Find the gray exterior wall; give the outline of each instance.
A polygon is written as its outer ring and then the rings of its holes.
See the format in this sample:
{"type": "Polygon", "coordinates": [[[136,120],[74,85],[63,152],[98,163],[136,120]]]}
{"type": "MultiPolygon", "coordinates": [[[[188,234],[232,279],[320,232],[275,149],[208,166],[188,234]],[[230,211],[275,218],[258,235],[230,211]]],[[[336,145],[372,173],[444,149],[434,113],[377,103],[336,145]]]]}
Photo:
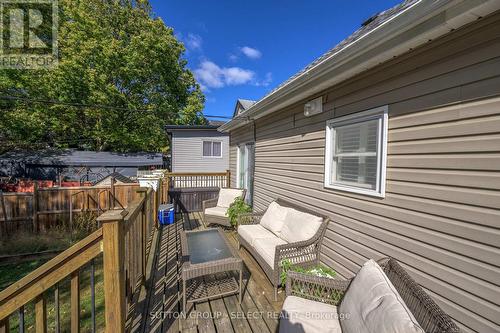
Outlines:
{"type": "Polygon", "coordinates": [[[229,167],[229,139],[228,135],[219,132],[215,130],[178,130],[172,132],[172,172],[225,172],[229,167]],[[222,141],[222,158],[208,157],[203,157],[202,150],[204,140],[218,141],[222,141]]]}
{"type": "Polygon", "coordinates": [[[310,118],[303,116],[303,102],[258,120],[254,124],[231,132],[231,166],[233,186],[236,173],[236,144],[247,141],[256,141],[254,211],[262,211],[274,198],[282,197],[311,207],[332,218],[323,245],[322,260],[344,277],[352,277],[367,258],[395,257],[439,304],[467,332],[500,332],[500,98],[500,64],[500,14],[496,13],[357,76],[324,92],[324,113],[310,118]],[[382,199],[324,188],[325,120],[381,106],[389,106],[389,125],[386,196],[382,199]],[[483,102],[467,103],[474,100],[483,102]]]}

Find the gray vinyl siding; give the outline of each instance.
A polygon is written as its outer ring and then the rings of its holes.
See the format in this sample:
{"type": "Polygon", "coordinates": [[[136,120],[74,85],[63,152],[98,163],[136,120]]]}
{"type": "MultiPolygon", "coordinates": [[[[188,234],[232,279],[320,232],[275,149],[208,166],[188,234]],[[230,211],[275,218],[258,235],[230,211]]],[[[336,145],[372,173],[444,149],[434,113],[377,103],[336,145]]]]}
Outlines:
{"type": "Polygon", "coordinates": [[[303,102],[255,121],[255,125],[231,131],[231,172],[236,175],[236,145],[253,137],[256,143],[254,198],[254,211],[262,211],[274,198],[281,197],[308,206],[332,218],[323,243],[322,260],[344,277],[352,277],[367,259],[391,256],[397,259],[449,315],[453,317],[464,331],[500,332],[500,98],[500,14],[497,13],[366,72],[323,93],[325,112],[306,119],[303,114],[303,102]],[[373,108],[388,104],[389,121],[386,196],[382,199],[324,188],[325,120],[373,108]]]}
{"type": "Polygon", "coordinates": [[[181,130],[172,132],[172,172],[224,172],[229,169],[229,135],[220,133],[215,130],[181,130]],[[203,141],[222,141],[222,158],[208,157],[204,157],[202,151],[203,141]]]}

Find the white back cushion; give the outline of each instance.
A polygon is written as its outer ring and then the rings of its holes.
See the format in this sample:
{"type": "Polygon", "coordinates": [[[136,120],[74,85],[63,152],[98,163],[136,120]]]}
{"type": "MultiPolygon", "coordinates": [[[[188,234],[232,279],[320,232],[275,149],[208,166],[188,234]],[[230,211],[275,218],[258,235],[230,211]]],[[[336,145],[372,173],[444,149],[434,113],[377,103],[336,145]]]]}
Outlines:
{"type": "Polygon", "coordinates": [[[341,322],[343,332],[390,333],[425,333],[408,308],[391,282],[385,274],[380,266],[373,260],[369,260],[362,267],[350,285],[339,308],[339,314],[344,318],[341,322]]]}
{"type": "Polygon", "coordinates": [[[237,197],[241,197],[244,190],[238,189],[221,188],[219,192],[219,195],[217,205],[219,207],[223,207],[228,208],[234,201],[237,197]]]}
{"type": "Polygon", "coordinates": [[[284,225],[287,212],[287,208],[282,206],[275,202],[272,202],[268,207],[266,211],[262,217],[260,221],[260,225],[273,233],[279,237],[284,225]]]}
{"type": "Polygon", "coordinates": [[[290,243],[308,240],[314,236],[320,227],[322,222],[323,222],[323,218],[308,213],[302,212],[292,208],[287,208],[287,213],[285,217],[285,221],[282,229],[280,235],[281,238],[289,243],[290,243]]]}

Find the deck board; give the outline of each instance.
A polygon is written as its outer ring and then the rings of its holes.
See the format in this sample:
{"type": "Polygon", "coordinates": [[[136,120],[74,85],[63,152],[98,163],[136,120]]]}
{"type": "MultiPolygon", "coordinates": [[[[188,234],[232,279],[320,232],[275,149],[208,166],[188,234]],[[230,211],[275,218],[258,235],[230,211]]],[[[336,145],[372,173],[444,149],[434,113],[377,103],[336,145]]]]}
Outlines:
{"type": "MultiPolygon", "coordinates": [[[[244,262],[242,303],[238,305],[238,295],[233,295],[193,304],[188,302],[187,309],[188,314],[184,318],[180,315],[182,296],[182,282],[180,276],[181,267],[180,258],[180,242],[179,233],[181,229],[192,230],[205,228],[199,213],[179,214],[177,221],[174,225],[162,226],[159,230],[159,243],[156,250],[151,277],[151,288],[146,292],[145,300],[141,302],[142,308],[138,309],[132,321],[142,321],[140,325],[135,325],[133,332],[238,332],[247,333],[256,332],[261,333],[276,332],[278,325],[276,317],[284,300],[283,292],[279,294],[278,302],[274,302],[272,286],[262,270],[251,256],[244,249],[238,250],[244,262]]],[[[234,231],[224,231],[232,246],[237,247],[237,239],[234,231]]],[[[216,279],[218,276],[210,276],[206,279],[216,279]]],[[[220,273],[224,276],[231,273],[220,273]]]]}

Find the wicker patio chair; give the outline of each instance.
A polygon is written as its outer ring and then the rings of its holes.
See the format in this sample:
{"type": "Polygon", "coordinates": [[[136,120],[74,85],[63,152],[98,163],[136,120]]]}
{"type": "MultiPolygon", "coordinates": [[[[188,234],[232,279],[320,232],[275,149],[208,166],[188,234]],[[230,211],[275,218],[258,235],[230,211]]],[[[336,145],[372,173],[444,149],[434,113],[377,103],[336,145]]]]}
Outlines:
{"type": "MultiPolygon", "coordinates": [[[[230,222],[229,217],[224,214],[217,215],[211,214],[206,214],[205,212],[207,208],[212,208],[217,207],[218,197],[212,199],[206,200],[202,202],[202,211],[203,221],[206,226],[213,224],[221,225],[228,228],[232,226],[230,222]]],[[[242,192],[241,198],[244,199],[246,195],[246,190],[241,188],[242,192]]]]}
{"type": "MultiPolygon", "coordinates": [[[[377,262],[382,268],[419,324],[425,332],[432,333],[455,333],[460,331],[456,324],[450,318],[425,292],[393,258],[383,258],[377,262]]],[[[314,276],[296,272],[290,271],[287,274],[286,289],[286,296],[297,296],[303,298],[336,306],[339,306],[342,301],[343,296],[350,284],[351,280],[340,280],[314,276]]]]}
{"type": "MultiPolygon", "coordinates": [[[[239,248],[245,247],[256,260],[264,271],[274,288],[274,300],[277,301],[277,295],[278,289],[281,284],[281,264],[283,260],[288,259],[294,265],[304,267],[319,264],[321,246],[322,240],[328,224],[329,218],[318,214],[317,212],[278,198],[276,201],[279,205],[296,209],[296,210],[324,218],[321,225],[313,237],[305,241],[283,244],[276,247],[273,267],[271,267],[261,255],[243,238],[238,235],[239,248]]],[[[255,213],[241,214],[238,218],[238,225],[259,224],[264,212],[255,213]]]]}

